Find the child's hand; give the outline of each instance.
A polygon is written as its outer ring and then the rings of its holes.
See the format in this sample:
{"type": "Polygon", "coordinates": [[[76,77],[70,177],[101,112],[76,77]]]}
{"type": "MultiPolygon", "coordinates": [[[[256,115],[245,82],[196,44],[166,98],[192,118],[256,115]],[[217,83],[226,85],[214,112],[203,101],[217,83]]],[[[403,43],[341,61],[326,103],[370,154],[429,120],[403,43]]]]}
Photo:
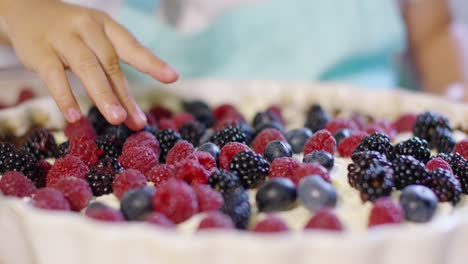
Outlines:
{"type": "Polygon", "coordinates": [[[146,122],[145,116],[134,100],[128,88],[125,77],[118,64],[121,60],[163,82],[167,83],[176,81],[179,75],[175,70],[144,47],[124,28],[106,14],[98,11],[68,4],[53,0],[0,0],[0,27],[5,33],[20,59],[25,66],[37,73],[46,84],[57,104],[69,122],[76,122],[81,116],[81,112],[65,75],[65,69],[69,68],[77,75],[84,85],[89,96],[110,123],[117,124],[124,122],[131,128],[136,130],[142,128],[146,122]]]}

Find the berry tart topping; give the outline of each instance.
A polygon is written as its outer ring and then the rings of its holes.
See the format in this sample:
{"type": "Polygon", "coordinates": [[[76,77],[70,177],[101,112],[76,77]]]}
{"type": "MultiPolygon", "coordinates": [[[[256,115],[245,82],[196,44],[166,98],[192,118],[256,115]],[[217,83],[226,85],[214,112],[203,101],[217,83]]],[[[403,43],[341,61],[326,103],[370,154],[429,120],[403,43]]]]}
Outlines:
{"type": "Polygon", "coordinates": [[[53,187],[61,192],[69,203],[71,210],[76,211],[80,211],[85,208],[88,204],[92,197],[92,191],[88,183],[83,179],[78,178],[74,177],[67,177],[59,180],[53,187]]]}
{"type": "Polygon", "coordinates": [[[273,162],[276,159],[282,157],[291,157],[292,155],[292,151],[291,147],[287,142],[277,141],[271,141],[266,147],[264,151],[263,155],[269,162],[273,162]]]}
{"type": "Polygon", "coordinates": [[[234,229],[234,225],[230,217],[220,212],[214,211],[213,212],[209,212],[200,222],[197,230],[214,229],[234,229]]]}
{"type": "Polygon", "coordinates": [[[296,188],[294,184],[290,179],[286,178],[282,178],[278,177],[270,180],[262,185],[258,190],[255,197],[256,201],[256,206],[260,212],[285,211],[291,209],[294,205],[297,197],[296,188]]]}
{"type": "Polygon", "coordinates": [[[310,219],[305,226],[306,231],[307,230],[322,230],[338,232],[343,231],[343,226],[341,222],[332,209],[325,207],[324,207],[315,212],[315,214],[310,219]]]}
{"type": "Polygon", "coordinates": [[[257,154],[250,151],[242,151],[234,156],[229,164],[229,170],[234,173],[238,176],[242,185],[246,188],[255,188],[262,184],[268,174],[269,169],[270,165],[262,156],[257,154]]]}
{"type": "Polygon", "coordinates": [[[437,128],[445,128],[450,129],[449,122],[447,118],[434,112],[425,112],[425,113],[418,115],[414,124],[413,131],[414,136],[418,137],[427,141],[431,144],[432,137],[435,132],[437,128]]]}
{"type": "Polygon", "coordinates": [[[324,207],[335,207],[337,202],[337,196],[336,189],[329,183],[325,181],[319,176],[313,176],[308,176],[302,179],[299,183],[297,191],[299,200],[303,206],[311,211],[316,211],[324,207]]]}
{"type": "Polygon", "coordinates": [[[57,146],[54,138],[51,132],[43,127],[39,129],[35,129],[29,136],[26,140],[23,147],[26,151],[32,154],[38,160],[42,159],[55,157],[57,154],[57,146]]]}
{"type": "Polygon", "coordinates": [[[334,164],[334,156],[328,152],[323,150],[315,150],[310,153],[304,156],[303,158],[303,162],[306,163],[315,163],[319,164],[324,167],[330,171],[333,168],[334,164]]]}
{"type": "Polygon", "coordinates": [[[47,187],[38,190],[35,194],[32,200],[33,207],[44,209],[51,210],[55,210],[70,211],[70,205],[63,193],[56,189],[47,187]]]}
{"type": "Polygon", "coordinates": [[[289,231],[287,224],[280,218],[270,214],[268,214],[265,218],[257,223],[253,229],[254,232],[261,233],[278,233],[285,232],[289,231]]]}
{"type": "Polygon", "coordinates": [[[177,224],[187,220],[198,212],[199,208],[195,191],[188,184],[183,181],[175,179],[171,179],[160,185],[156,193],[152,199],[153,208],[158,212],[165,214],[170,220],[177,224]]]}
{"type": "Polygon", "coordinates": [[[133,189],[144,187],[147,185],[146,177],[142,173],[137,170],[133,169],[128,169],[115,176],[113,184],[113,192],[115,196],[120,200],[126,192],[133,189]]]}
{"type": "Polygon", "coordinates": [[[367,151],[376,151],[383,154],[387,157],[388,160],[392,160],[393,156],[393,147],[391,143],[390,139],[387,135],[380,133],[376,132],[362,139],[361,141],[354,151],[354,153],[358,152],[367,151]]]}
{"type": "Polygon", "coordinates": [[[120,208],[121,211],[126,220],[132,221],[141,220],[145,219],[149,214],[153,212],[152,198],[156,191],[155,187],[149,186],[144,187],[130,190],[125,193],[121,199],[120,208]]]}
{"type": "Polygon", "coordinates": [[[370,212],[368,224],[369,227],[373,227],[381,225],[397,224],[401,224],[404,219],[404,214],[403,210],[399,204],[388,197],[381,198],[376,200],[370,212]]]}
{"type": "Polygon", "coordinates": [[[231,142],[237,142],[245,144],[246,142],[246,137],[244,133],[238,128],[236,127],[228,126],[216,132],[211,138],[211,142],[212,142],[217,145],[221,148],[225,146],[227,144],[231,142]]]}
{"type": "Polygon", "coordinates": [[[402,155],[397,158],[393,161],[394,179],[395,187],[398,191],[409,185],[415,184],[424,185],[428,185],[432,178],[430,173],[421,161],[416,159],[412,156],[406,156],[402,155]]]}
{"type": "Polygon", "coordinates": [[[36,192],[36,188],[32,181],[19,172],[12,171],[8,171],[2,174],[4,175],[0,179],[0,193],[9,196],[13,196],[21,198],[26,197],[30,197],[36,192]]]}
{"type": "Polygon", "coordinates": [[[208,179],[208,183],[211,187],[212,188],[217,191],[224,195],[226,195],[232,191],[240,187],[240,181],[237,175],[228,171],[222,169],[217,171],[216,171],[211,174],[208,179]]]}
{"type": "Polygon", "coordinates": [[[420,185],[411,185],[404,188],[401,193],[400,198],[400,203],[403,209],[405,217],[408,220],[414,222],[422,223],[430,221],[433,217],[436,211],[437,207],[438,199],[432,190],[427,187],[420,185]]]}
{"type": "Polygon", "coordinates": [[[437,169],[432,172],[432,180],[429,187],[431,188],[438,198],[440,202],[450,202],[454,205],[458,204],[461,198],[462,190],[461,185],[459,181],[454,174],[447,170],[441,169],[437,169]]]}
{"type": "Polygon", "coordinates": [[[303,152],[305,143],[307,142],[312,135],[312,131],[308,128],[298,128],[300,129],[295,129],[288,131],[285,135],[286,138],[292,149],[293,153],[297,154],[303,152]]]}
{"type": "Polygon", "coordinates": [[[93,192],[94,196],[99,196],[111,193],[113,192],[113,184],[115,176],[124,171],[121,165],[116,159],[109,156],[105,156],[94,165],[90,170],[86,176],[86,180],[87,180],[93,192]]]}
{"type": "Polygon", "coordinates": [[[395,145],[394,151],[395,157],[398,157],[402,155],[411,156],[421,161],[426,164],[430,157],[430,152],[427,141],[426,140],[422,140],[416,137],[414,137],[399,143],[395,145]]]}
{"type": "Polygon", "coordinates": [[[325,128],[325,127],[330,120],[331,119],[327,112],[319,105],[317,104],[313,104],[308,110],[306,116],[306,121],[304,126],[308,128],[313,132],[320,130],[325,128]]]}
{"type": "Polygon", "coordinates": [[[259,133],[255,138],[252,143],[252,148],[255,152],[259,154],[263,154],[267,145],[271,142],[274,141],[279,141],[286,142],[286,140],[283,135],[280,131],[274,128],[267,128],[259,133]]]}
{"type": "Polygon", "coordinates": [[[224,202],[223,197],[221,194],[213,189],[208,185],[201,184],[197,184],[193,186],[193,190],[195,191],[200,212],[214,211],[220,209],[224,202]]]}
{"type": "Polygon", "coordinates": [[[159,131],[157,135],[157,139],[160,145],[161,152],[159,156],[159,161],[161,162],[165,162],[167,153],[169,152],[176,143],[177,141],[181,140],[181,137],[179,133],[173,130],[169,129],[164,129],[159,131]]]}
{"type": "Polygon", "coordinates": [[[292,178],[294,171],[300,166],[300,162],[293,158],[289,157],[281,157],[283,158],[278,158],[274,160],[271,164],[268,176],[269,178],[282,177],[292,178]]]}
{"type": "Polygon", "coordinates": [[[311,138],[305,143],[304,148],[304,154],[306,155],[310,153],[315,150],[323,150],[328,152],[333,155],[335,153],[336,149],[336,141],[332,134],[328,131],[326,130],[320,130],[316,132],[315,132],[311,138]]]}

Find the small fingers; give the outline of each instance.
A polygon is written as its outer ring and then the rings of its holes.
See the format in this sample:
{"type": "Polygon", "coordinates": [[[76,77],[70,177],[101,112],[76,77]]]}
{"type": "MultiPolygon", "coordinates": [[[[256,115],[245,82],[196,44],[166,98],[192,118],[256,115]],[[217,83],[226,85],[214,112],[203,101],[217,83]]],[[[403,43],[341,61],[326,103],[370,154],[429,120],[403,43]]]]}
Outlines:
{"type": "Polygon", "coordinates": [[[106,19],[104,23],[104,29],[109,39],[114,46],[117,53],[121,59],[138,70],[149,75],[158,80],[165,83],[170,83],[176,81],[179,76],[178,72],[171,66],[159,58],[137,41],[134,36],[123,27],[111,19],[106,19]]]}
{"type": "Polygon", "coordinates": [[[127,116],[127,113],[114,93],[95,55],[85,44],[82,40],[77,37],[74,36],[64,39],[60,42],[55,47],[74,73],[75,73],[84,85],[88,93],[100,111],[111,124],[119,124],[126,120],[127,116]]]}
{"type": "Polygon", "coordinates": [[[127,112],[127,118],[125,122],[130,129],[137,130],[142,129],[146,123],[146,117],[138,106],[130,93],[125,77],[121,70],[118,57],[114,48],[105,34],[102,28],[97,27],[96,27],[79,30],[83,40],[94,53],[99,61],[100,64],[114,92],[127,112]]]}

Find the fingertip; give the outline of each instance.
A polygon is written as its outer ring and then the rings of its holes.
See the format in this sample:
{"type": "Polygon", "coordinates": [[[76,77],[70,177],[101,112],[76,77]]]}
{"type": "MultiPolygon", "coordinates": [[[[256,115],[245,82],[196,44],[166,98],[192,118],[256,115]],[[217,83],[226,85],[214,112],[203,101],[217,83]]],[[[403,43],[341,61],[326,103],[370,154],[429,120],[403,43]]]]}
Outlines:
{"type": "Polygon", "coordinates": [[[145,114],[143,113],[139,107],[137,107],[135,112],[134,114],[129,116],[128,120],[125,122],[128,127],[133,130],[136,131],[143,129],[147,123],[147,118],[145,114]]]}
{"type": "Polygon", "coordinates": [[[66,121],[70,123],[74,123],[78,121],[82,116],[80,111],[75,108],[69,108],[65,113],[65,117],[66,121]]]}
{"type": "Polygon", "coordinates": [[[154,74],[153,76],[160,81],[164,83],[172,83],[178,80],[179,76],[179,73],[175,68],[168,64],[166,64],[159,72],[154,74]]]}
{"type": "Polygon", "coordinates": [[[123,107],[119,105],[115,104],[108,104],[106,105],[105,106],[105,112],[104,114],[109,123],[113,125],[118,125],[124,122],[127,118],[127,113],[123,107]]]}

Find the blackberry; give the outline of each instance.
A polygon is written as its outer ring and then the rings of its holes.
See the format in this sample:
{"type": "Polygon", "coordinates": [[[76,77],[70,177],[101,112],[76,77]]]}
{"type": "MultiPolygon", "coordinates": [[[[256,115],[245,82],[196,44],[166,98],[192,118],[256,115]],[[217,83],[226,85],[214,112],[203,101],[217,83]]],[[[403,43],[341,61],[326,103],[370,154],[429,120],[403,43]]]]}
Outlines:
{"type": "Polygon", "coordinates": [[[439,153],[436,157],[440,157],[450,164],[451,167],[453,172],[458,178],[460,182],[462,189],[463,193],[468,194],[468,161],[463,158],[460,154],[456,153],[447,154],[439,153]]]}
{"type": "Polygon", "coordinates": [[[251,213],[251,207],[249,201],[249,196],[247,191],[240,187],[230,192],[223,196],[224,198],[224,203],[220,210],[231,218],[234,224],[237,229],[248,229],[249,221],[251,213]]]}
{"type": "Polygon", "coordinates": [[[432,189],[437,196],[441,202],[450,202],[454,205],[458,204],[461,198],[462,190],[460,183],[456,177],[450,171],[442,169],[437,169],[432,172],[432,179],[430,188],[432,189]]]}
{"type": "Polygon", "coordinates": [[[357,179],[356,184],[357,189],[360,191],[362,201],[372,201],[372,202],[381,197],[389,196],[390,195],[394,185],[393,180],[393,170],[389,167],[371,167],[361,172],[357,179]]]}
{"type": "Polygon", "coordinates": [[[93,166],[87,174],[86,178],[93,192],[94,196],[99,196],[113,192],[113,182],[116,175],[123,171],[121,164],[115,158],[107,156],[98,161],[98,163],[93,166]]]}
{"type": "Polygon", "coordinates": [[[179,132],[182,138],[188,141],[194,145],[195,147],[199,146],[201,137],[203,136],[206,130],[205,126],[200,123],[201,122],[193,121],[192,121],[184,123],[179,129],[179,132]]]}
{"type": "Polygon", "coordinates": [[[112,126],[104,117],[96,106],[92,106],[89,110],[87,116],[93,127],[98,135],[104,133],[107,128],[112,126]]]}
{"type": "Polygon", "coordinates": [[[351,187],[357,188],[357,181],[361,174],[366,170],[372,167],[387,167],[387,168],[391,167],[391,163],[387,161],[386,156],[376,151],[365,151],[363,152],[359,152],[355,153],[351,156],[353,163],[348,165],[348,181],[351,187]]]}
{"type": "Polygon", "coordinates": [[[105,129],[104,134],[109,134],[117,136],[115,137],[117,138],[123,142],[132,134],[135,132],[131,130],[127,127],[128,126],[122,124],[122,125],[115,126],[111,126],[105,129]]]}
{"type": "Polygon", "coordinates": [[[398,191],[409,185],[415,184],[422,185],[428,185],[431,180],[431,174],[427,170],[423,162],[414,158],[413,156],[408,156],[402,155],[393,160],[394,179],[395,187],[398,191]]]}
{"type": "Polygon", "coordinates": [[[221,148],[228,143],[233,142],[237,142],[241,143],[246,144],[246,137],[245,135],[239,128],[230,126],[226,126],[226,127],[218,131],[212,136],[211,141],[217,145],[221,148]]]}
{"type": "Polygon", "coordinates": [[[57,153],[56,158],[62,158],[66,156],[69,150],[69,141],[65,141],[59,145],[57,149],[57,153]]]}
{"type": "Polygon", "coordinates": [[[306,117],[305,127],[309,128],[310,129],[314,132],[323,129],[330,120],[331,119],[327,112],[323,110],[323,109],[320,105],[316,104],[315,104],[311,106],[307,112],[306,117]]]}
{"type": "Polygon", "coordinates": [[[57,146],[54,137],[51,132],[47,129],[43,128],[38,128],[33,131],[26,140],[23,146],[23,149],[32,154],[37,160],[42,159],[54,157],[57,155],[57,146]]]}
{"type": "Polygon", "coordinates": [[[169,129],[165,129],[159,131],[156,137],[159,142],[161,150],[160,156],[159,157],[159,161],[163,163],[165,162],[166,156],[170,149],[174,146],[177,141],[181,140],[181,137],[179,133],[173,130],[169,129]]]}
{"type": "Polygon", "coordinates": [[[446,117],[434,112],[425,112],[425,113],[418,115],[413,128],[413,132],[414,136],[418,137],[427,141],[431,144],[432,137],[437,127],[450,129],[449,121],[446,117]]]}
{"type": "Polygon", "coordinates": [[[432,136],[431,141],[431,147],[437,149],[438,152],[443,153],[451,153],[453,150],[455,146],[456,142],[452,135],[452,133],[450,129],[440,127],[435,129],[435,131],[432,136]]]}
{"type": "Polygon", "coordinates": [[[97,147],[103,151],[106,156],[117,158],[121,155],[123,144],[125,142],[120,139],[114,134],[108,134],[106,133],[101,135],[96,138],[96,143],[97,147]]]}
{"type": "Polygon", "coordinates": [[[398,157],[403,155],[407,155],[412,156],[418,160],[422,161],[423,163],[427,163],[428,160],[429,162],[430,156],[430,151],[428,147],[428,144],[426,140],[423,140],[417,137],[414,137],[399,143],[394,147],[394,151],[395,157],[398,157]]]}
{"type": "Polygon", "coordinates": [[[260,155],[250,151],[242,151],[234,156],[229,164],[230,171],[234,173],[238,176],[243,187],[248,188],[254,188],[258,186],[263,183],[269,171],[269,163],[260,155]]]}
{"type": "Polygon", "coordinates": [[[239,187],[240,187],[240,181],[237,175],[225,170],[220,170],[213,173],[212,173],[208,179],[208,183],[211,187],[219,192],[224,195],[226,195],[230,192],[239,187]]]}
{"type": "Polygon", "coordinates": [[[0,173],[2,173],[6,171],[5,163],[8,156],[13,155],[13,153],[17,151],[15,146],[13,144],[5,142],[0,142],[0,173]]]}
{"type": "Polygon", "coordinates": [[[34,182],[36,182],[36,175],[38,168],[37,159],[33,155],[26,151],[21,149],[19,150],[14,149],[10,149],[10,147],[6,147],[11,151],[5,153],[0,157],[1,161],[1,173],[8,171],[15,171],[20,172],[34,182]]]}
{"type": "Polygon", "coordinates": [[[208,128],[212,127],[215,123],[215,119],[209,106],[205,103],[201,101],[194,101],[190,102],[184,102],[183,104],[184,110],[188,112],[194,116],[196,120],[208,128]]]}
{"type": "Polygon", "coordinates": [[[378,132],[375,132],[370,135],[361,140],[361,141],[358,145],[354,151],[354,153],[358,152],[367,151],[372,150],[370,151],[375,151],[379,152],[383,154],[387,157],[388,161],[393,159],[393,146],[392,146],[390,138],[386,135],[378,132]]]}

